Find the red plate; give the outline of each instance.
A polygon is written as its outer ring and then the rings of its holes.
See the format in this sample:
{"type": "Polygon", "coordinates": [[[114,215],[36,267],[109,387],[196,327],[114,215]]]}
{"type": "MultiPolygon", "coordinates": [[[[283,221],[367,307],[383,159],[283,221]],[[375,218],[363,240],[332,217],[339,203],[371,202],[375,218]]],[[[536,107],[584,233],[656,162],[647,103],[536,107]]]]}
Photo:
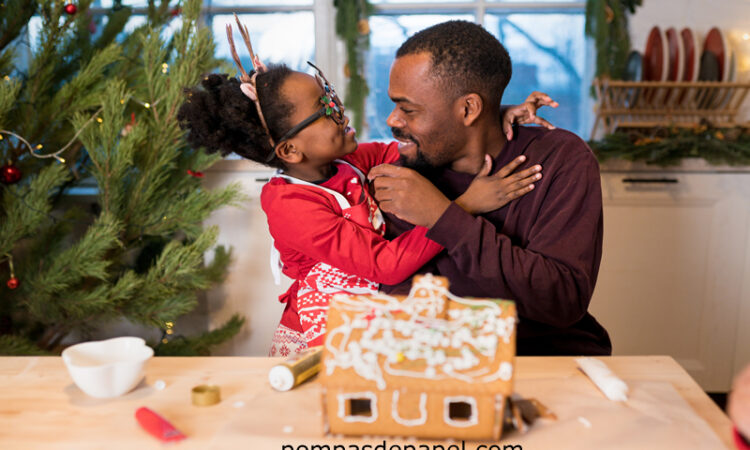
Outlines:
{"type": "Polygon", "coordinates": [[[681,34],[684,51],[684,68],[682,81],[697,81],[698,77],[700,57],[699,56],[700,51],[697,36],[690,28],[683,28],[681,34]]]}
{"type": "Polygon", "coordinates": [[[705,51],[709,51],[717,57],[719,69],[719,74],[718,81],[724,81],[727,74],[725,69],[728,61],[728,56],[726,50],[726,44],[722,34],[718,28],[714,27],[709,32],[706,37],[703,50],[705,51]]]}
{"type": "Polygon", "coordinates": [[[682,40],[675,28],[668,28],[666,32],[669,59],[667,81],[681,81],[682,79],[684,68],[684,52],[682,40]]]}
{"type": "Polygon", "coordinates": [[[651,29],[647,42],[643,60],[643,81],[665,81],[667,74],[667,50],[666,39],[658,26],[656,26],[651,29]]]}

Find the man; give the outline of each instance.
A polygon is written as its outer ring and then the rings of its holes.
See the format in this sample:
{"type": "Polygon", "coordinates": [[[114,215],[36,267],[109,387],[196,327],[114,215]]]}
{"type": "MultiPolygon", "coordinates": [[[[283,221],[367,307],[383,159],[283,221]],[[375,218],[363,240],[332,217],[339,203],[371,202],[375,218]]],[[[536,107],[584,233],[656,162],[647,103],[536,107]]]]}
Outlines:
{"type": "MultiPolygon", "coordinates": [[[[518,355],[611,355],[611,344],[606,330],[587,312],[601,260],[603,224],[601,192],[598,163],[585,143],[570,132],[532,127],[519,127],[509,142],[500,125],[500,102],[511,75],[511,63],[507,51],[492,35],[474,23],[453,20],[428,28],[409,38],[398,50],[390,75],[389,95],[396,105],[387,122],[402,145],[400,166],[382,165],[369,172],[381,209],[388,214],[390,238],[417,224],[430,228],[428,236],[446,249],[419,271],[448,276],[453,294],[464,296],[504,298],[515,300],[519,315],[517,349],[518,355]],[[525,155],[527,164],[542,165],[545,176],[535,183],[534,190],[497,211],[474,217],[452,201],[467,189],[489,154],[495,171],[519,155],[525,155]]],[[[386,292],[405,293],[412,282],[408,280],[397,286],[382,286],[386,292]]]]}

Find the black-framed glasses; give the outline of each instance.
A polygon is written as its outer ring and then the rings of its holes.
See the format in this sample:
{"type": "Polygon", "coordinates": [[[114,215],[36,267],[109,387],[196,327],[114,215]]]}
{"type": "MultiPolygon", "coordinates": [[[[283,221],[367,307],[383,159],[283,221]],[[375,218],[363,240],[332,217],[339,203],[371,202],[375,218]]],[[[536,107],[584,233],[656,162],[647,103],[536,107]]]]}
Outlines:
{"type": "MultiPolygon", "coordinates": [[[[321,105],[320,109],[293,127],[280,138],[277,142],[282,142],[293,137],[302,130],[320,118],[325,116],[331,119],[339,125],[344,123],[344,107],[341,101],[330,82],[326,78],[320,69],[312,63],[308,61],[307,63],[316,70],[315,76],[316,80],[324,91],[324,95],[319,98],[321,105]]],[[[268,159],[273,158],[273,152],[268,159]]]]}

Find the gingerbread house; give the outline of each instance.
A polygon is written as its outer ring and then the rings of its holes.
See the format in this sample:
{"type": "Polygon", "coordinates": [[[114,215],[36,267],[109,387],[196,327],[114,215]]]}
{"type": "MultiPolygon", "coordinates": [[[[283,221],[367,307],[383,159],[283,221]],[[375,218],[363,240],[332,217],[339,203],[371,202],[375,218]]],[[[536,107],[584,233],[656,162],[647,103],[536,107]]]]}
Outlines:
{"type": "Polygon", "coordinates": [[[515,351],[516,312],[514,302],[501,300],[460,298],[450,293],[446,278],[424,275],[415,278],[410,294],[406,297],[395,297],[380,293],[369,295],[335,295],[330,304],[320,379],[322,385],[324,418],[327,431],[333,434],[468,439],[499,439],[502,432],[505,401],[511,394],[515,351]]]}

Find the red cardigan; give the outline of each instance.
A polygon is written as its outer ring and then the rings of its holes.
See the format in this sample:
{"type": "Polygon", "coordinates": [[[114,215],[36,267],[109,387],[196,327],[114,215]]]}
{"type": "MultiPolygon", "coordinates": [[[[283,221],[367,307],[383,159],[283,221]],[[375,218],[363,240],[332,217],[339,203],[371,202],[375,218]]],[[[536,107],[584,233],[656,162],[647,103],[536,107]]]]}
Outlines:
{"type": "MultiPolygon", "coordinates": [[[[296,299],[299,282],[316,263],[323,262],[346,272],[366,278],[377,283],[396,284],[401,282],[441,251],[442,247],[426,237],[427,228],[418,227],[392,240],[385,239],[371,227],[364,227],[345,218],[340,205],[332,195],[314,186],[292,184],[281,178],[273,178],[262,188],[261,205],[267,216],[270,231],[283,264],[282,272],[296,281],[278,300],[288,304],[281,321],[290,328],[302,331],[296,311],[296,299]]],[[[359,145],[356,151],[344,159],[366,174],[372,167],[384,163],[391,163],[399,158],[396,142],[388,144],[378,143],[364,143],[359,145]]],[[[351,173],[341,171],[319,185],[330,188],[342,185],[336,177],[351,178],[351,173]]]]}

